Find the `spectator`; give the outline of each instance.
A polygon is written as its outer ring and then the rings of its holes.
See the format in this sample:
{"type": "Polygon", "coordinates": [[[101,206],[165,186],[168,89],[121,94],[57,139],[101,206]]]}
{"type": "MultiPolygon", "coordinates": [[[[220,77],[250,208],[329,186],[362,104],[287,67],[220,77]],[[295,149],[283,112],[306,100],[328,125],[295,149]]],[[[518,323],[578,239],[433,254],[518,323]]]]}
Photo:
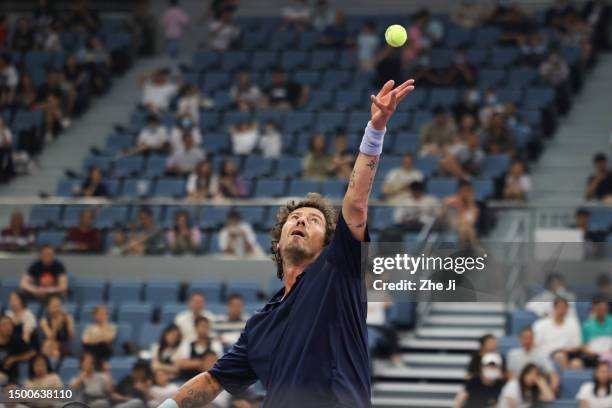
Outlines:
{"type": "Polygon", "coordinates": [[[238,83],[230,88],[229,95],[236,109],[243,112],[248,112],[256,110],[261,105],[262,99],[262,93],[260,89],[256,84],[252,83],[249,73],[246,71],[241,71],[238,75],[238,83]]]}
{"type": "Polygon", "coordinates": [[[317,0],[314,9],[312,21],[312,25],[315,30],[319,32],[323,32],[329,27],[334,24],[336,16],[336,11],[330,5],[328,0],[317,0]]]}
{"type": "Polygon", "coordinates": [[[519,377],[508,381],[502,390],[498,407],[501,408],[507,408],[523,406],[532,406],[541,402],[550,402],[555,400],[555,396],[547,382],[545,376],[543,376],[538,367],[534,364],[528,363],[521,372],[519,377]]]}
{"type": "Polygon", "coordinates": [[[161,125],[159,118],[154,114],[147,115],[145,127],[139,133],[137,141],[137,146],[126,153],[129,155],[144,153],[164,153],[168,150],[169,144],[168,135],[165,127],[161,125]]]}
{"type": "Polygon", "coordinates": [[[596,362],[598,357],[602,357],[612,350],[612,314],[609,313],[607,299],[602,296],[598,296],[593,299],[592,306],[592,314],[590,318],[583,323],[582,328],[583,359],[586,366],[593,366],[596,362]]]}
{"type": "Polygon", "coordinates": [[[12,292],[9,296],[7,309],[4,314],[10,318],[15,328],[22,333],[23,339],[26,343],[30,343],[35,330],[37,326],[37,322],[36,318],[32,312],[27,306],[27,302],[25,296],[24,296],[18,292],[12,292]]]}
{"type": "Polygon", "coordinates": [[[567,64],[559,54],[558,49],[552,49],[548,56],[540,65],[539,69],[540,75],[545,82],[556,87],[568,79],[570,71],[567,64]]]}
{"type": "Polygon", "coordinates": [[[19,364],[30,360],[36,353],[35,348],[31,343],[24,340],[23,335],[23,326],[18,326],[14,325],[11,318],[5,315],[0,317],[0,383],[11,382],[17,382],[19,373],[18,368],[19,364]]]}
{"type": "Polygon", "coordinates": [[[535,348],[534,335],[533,329],[529,327],[524,327],[519,334],[520,347],[511,349],[507,355],[507,367],[509,376],[515,378],[523,372],[524,368],[530,364],[534,365],[542,371],[548,376],[548,380],[553,391],[557,391],[559,386],[559,376],[557,375],[555,367],[550,357],[541,353],[535,348]]]}
{"type": "MultiPolygon", "coordinates": [[[[182,87],[177,106],[177,115],[180,117],[186,117],[192,120],[192,121],[199,133],[198,123],[199,125],[200,107],[203,102],[199,86],[192,84],[187,84],[182,87]]],[[[195,140],[199,143],[197,136],[195,140]]]]}
{"type": "Polygon", "coordinates": [[[146,402],[150,397],[150,368],[148,362],[139,359],[134,365],[130,374],[119,381],[111,393],[111,397],[114,408],[146,408],[146,402]]]}
{"type": "Polygon", "coordinates": [[[344,48],[351,44],[352,41],[346,26],[346,21],[344,13],[338,11],[335,16],[334,23],[333,25],[327,27],[322,34],[321,41],[320,39],[322,45],[327,47],[339,49],[344,48]]]}
{"type": "Polygon", "coordinates": [[[40,247],[38,260],[32,263],[23,277],[20,282],[20,289],[31,299],[44,302],[49,296],[57,294],[61,296],[65,296],[68,289],[68,281],[64,265],[56,259],[53,247],[49,245],[40,247]]]}
{"type": "Polygon", "coordinates": [[[179,386],[175,383],[171,383],[168,374],[164,370],[158,369],[153,372],[153,384],[150,389],[149,395],[150,399],[148,402],[148,408],[156,408],[166,400],[172,397],[179,390],[179,386]]]}
{"type": "Polygon", "coordinates": [[[174,324],[169,324],[163,331],[160,337],[159,342],[152,345],[151,350],[152,360],[151,367],[153,371],[160,370],[164,371],[172,380],[179,374],[179,367],[178,362],[183,356],[183,349],[181,348],[182,336],[178,326],[174,324]]]}
{"type": "Polygon", "coordinates": [[[70,314],[64,311],[62,299],[55,294],[48,299],[45,311],[40,321],[40,327],[45,339],[42,346],[42,350],[43,354],[57,363],[63,357],[70,354],[70,342],[74,334],[74,319],[70,314]]]}
{"type": "Polygon", "coordinates": [[[349,150],[348,146],[347,137],[343,130],[338,130],[334,139],[334,151],[331,158],[330,174],[339,179],[348,179],[352,171],[355,160],[355,155],[349,150]]]}
{"type": "Polygon", "coordinates": [[[463,100],[456,105],[453,110],[456,118],[461,119],[460,124],[462,128],[464,127],[463,118],[467,115],[471,116],[474,127],[476,124],[475,118],[478,116],[479,110],[479,106],[481,99],[480,90],[476,87],[470,87],[465,90],[463,94],[463,100]]]}
{"type": "Polygon", "coordinates": [[[127,248],[128,238],[126,232],[122,229],[116,229],[112,234],[112,241],[109,248],[107,249],[107,253],[111,255],[135,255],[132,253],[128,253],[127,248]]]}
{"type": "Polygon", "coordinates": [[[429,43],[425,35],[427,21],[427,17],[421,10],[412,16],[410,27],[408,29],[408,38],[406,44],[403,48],[402,53],[402,67],[407,68],[411,67],[425,49],[429,49],[429,43]]]}
{"type": "Polygon", "coordinates": [[[480,138],[478,134],[474,132],[469,132],[465,139],[456,142],[451,145],[449,149],[444,152],[439,164],[442,171],[459,179],[468,180],[472,177],[478,175],[480,171],[480,164],[484,158],[485,154],[480,145],[480,138]]]}
{"type": "Polygon", "coordinates": [[[496,353],[487,353],[481,357],[479,374],[467,380],[464,386],[464,389],[460,391],[455,398],[453,408],[477,408],[498,406],[497,404],[501,391],[505,384],[503,369],[502,367],[503,363],[501,356],[496,353]]]}
{"type": "Polygon", "coordinates": [[[180,211],[175,216],[175,226],[168,232],[167,236],[168,246],[174,255],[180,255],[188,253],[194,254],[199,250],[201,243],[201,234],[199,228],[192,226],[188,212],[184,211],[180,211]]]}
{"type": "Polygon", "coordinates": [[[445,201],[445,211],[449,223],[458,236],[460,243],[469,244],[475,244],[477,241],[477,236],[476,225],[478,221],[480,211],[475,199],[473,185],[467,181],[460,181],[457,193],[449,197],[445,201]]]}
{"type": "Polygon", "coordinates": [[[117,335],[117,326],[113,323],[109,322],[108,310],[105,304],[99,304],[94,307],[93,312],[94,322],[87,325],[84,330],[81,338],[84,350],[90,353],[98,359],[106,361],[113,355],[113,344],[117,335]]]}
{"type": "Polygon", "coordinates": [[[402,163],[401,167],[392,168],[385,177],[382,189],[383,194],[386,199],[390,200],[401,194],[405,194],[406,188],[414,182],[421,182],[425,179],[423,173],[419,170],[414,168],[414,156],[410,153],[405,153],[402,157],[402,163]]]}
{"type": "Polygon", "coordinates": [[[424,24],[424,34],[426,42],[425,43],[429,49],[439,45],[444,37],[444,32],[445,30],[444,25],[439,19],[433,18],[430,12],[426,7],[420,11],[425,21],[424,24]]]}
{"type": "Polygon", "coordinates": [[[14,252],[26,252],[31,250],[34,243],[34,233],[32,229],[25,224],[23,213],[20,209],[14,209],[11,214],[9,226],[3,229],[0,234],[0,248],[5,251],[14,252]]]}
{"type": "Polygon", "coordinates": [[[228,295],[227,306],[227,314],[222,316],[218,320],[229,322],[246,322],[247,316],[244,311],[244,302],[243,297],[239,294],[234,294],[228,295]]]}
{"type": "Polygon", "coordinates": [[[15,52],[26,52],[31,50],[34,48],[35,40],[35,34],[32,28],[28,19],[24,17],[20,17],[17,21],[17,25],[12,37],[12,44],[11,49],[15,52]]]}
{"type": "Polygon", "coordinates": [[[80,370],[79,374],[72,378],[69,383],[71,388],[78,393],[80,401],[92,407],[101,408],[111,408],[110,395],[112,391],[112,381],[108,373],[102,372],[97,369],[95,354],[86,351],[80,358],[80,370]]]}
{"type": "Polygon", "coordinates": [[[461,0],[451,14],[451,18],[453,22],[467,29],[472,29],[480,26],[489,19],[493,11],[493,6],[489,0],[481,0],[477,1],[469,0],[461,0]]]}
{"type": "Polygon", "coordinates": [[[109,193],[106,184],[103,180],[103,174],[100,168],[92,166],[89,171],[88,177],[83,183],[81,187],[82,195],[84,197],[108,197],[109,193]]]}
{"type": "Polygon", "coordinates": [[[20,79],[18,90],[16,94],[16,99],[15,103],[18,108],[27,109],[27,110],[36,109],[43,109],[44,105],[38,101],[38,93],[33,83],[31,76],[27,74],[23,74],[20,79]]]}
{"type": "MultiPolygon", "coordinates": [[[[468,377],[476,377],[480,374],[481,362],[483,356],[489,353],[498,353],[497,344],[497,340],[495,336],[491,334],[487,334],[480,337],[479,340],[479,350],[473,353],[470,361],[467,368],[467,373],[468,377]]],[[[502,356],[502,367],[504,366],[502,356]]]]}
{"type": "MultiPolygon", "coordinates": [[[[49,360],[43,354],[37,354],[30,360],[29,369],[29,375],[24,384],[24,388],[30,390],[43,390],[64,388],[64,386],[59,376],[54,371],[49,360]]],[[[42,407],[51,407],[54,405],[46,405],[42,403],[33,406],[42,407]]]]}
{"type": "Polygon", "coordinates": [[[446,81],[448,85],[458,87],[466,87],[475,85],[477,77],[477,70],[468,60],[464,49],[460,48],[456,50],[453,63],[448,68],[446,81]]]}
{"type": "Polygon", "coordinates": [[[223,52],[228,50],[240,36],[241,32],[240,28],[233,21],[233,12],[227,9],[223,9],[220,13],[219,17],[213,20],[208,27],[208,46],[211,50],[223,52]]]}
{"type": "Polygon", "coordinates": [[[61,246],[62,251],[67,252],[92,253],[101,252],[103,242],[102,237],[102,233],[99,229],[95,227],[95,214],[93,209],[89,208],[81,211],[79,225],[75,227],[70,228],[67,233],[61,246]]]}
{"type": "Polygon", "coordinates": [[[45,125],[45,132],[46,130],[45,140],[49,142],[57,138],[62,129],[65,129],[71,126],[71,121],[66,113],[62,103],[65,91],[62,87],[61,75],[57,72],[52,72],[47,73],[47,82],[40,88],[39,97],[40,103],[38,107],[44,111],[45,125]]]}
{"type": "Polygon", "coordinates": [[[280,28],[282,30],[289,30],[304,31],[310,26],[312,16],[308,1],[304,0],[292,0],[281,10],[281,14],[283,21],[280,28]]]}
{"type": "Polygon", "coordinates": [[[512,133],[507,124],[503,113],[499,112],[494,112],[488,126],[485,127],[483,136],[486,142],[487,150],[493,154],[499,154],[503,153],[512,155],[514,152],[513,138],[512,133]]]}
{"type": "Polygon", "coordinates": [[[190,133],[193,139],[193,143],[196,145],[200,145],[202,142],[202,137],[200,129],[196,125],[194,121],[186,113],[178,118],[176,125],[172,129],[170,133],[170,143],[171,149],[174,153],[179,150],[184,149],[183,136],[186,132],[190,133]]]}
{"type": "Polygon", "coordinates": [[[276,159],[280,158],[282,151],[282,142],[281,135],[277,128],[275,124],[272,120],[268,120],[265,125],[262,132],[260,133],[260,137],[258,143],[258,147],[261,153],[264,158],[276,159]]]}
{"type": "Polygon", "coordinates": [[[81,32],[85,31],[91,33],[97,32],[99,24],[99,18],[97,14],[90,6],[87,0],[78,0],[73,3],[70,12],[66,19],[66,22],[71,29],[75,31],[81,32]]]}
{"type": "Polygon", "coordinates": [[[77,62],[83,65],[90,76],[90,82],[95,92],[100,95],[107,91],[111,82],[111,74],[112,60],[111,55],[99,38],[95,36],[91,36],[87,41],[84,46],[77,51],[76,56],[77,62]]]}
{"type": "Polygon", "coordinates": [[[593,159],[594,173],[588,178],[586,192],[585,196],[587,200],[600,200],[606,202],[612,200],[612,172],[608,166],[608,157],[603,153],[597,153],[593,159]]]}
{"type": "Polygon", "coordinates": [[[0,54],[0,107],[7,108],[11,106],[15,99],[17,87],[19,83],[19,76],[15,66],[11,62],[10,57],[6,54],[0,54]]]}
{"type": "Polygon", "coordinates": [[[599,275],[596,279],[596,296],[600,296],[608,302],[608,307],[609,313],[612,313],[612,286],[610,282],[610,277],[605,273],[599,275]]]}
{"type": "Polygon", "coordinates": [[[360,69],[363,71],[369,72],[373,71],[375,67],[377,51],[380,45],[380,39],[376,32],[376,25],[374,21],[368,19],[364,24],[360,32],[357,37],[357,53],[360,69]]]}
{"type": "Polygon", "coordinates": [[[503,193],[504,200],[527,201],[531,188],[531,180],[529,176],[525,174],[524,164],[519,160],[513,162],[506,178],[503,193]]]}
{"type": "Polygon", "coordinates": [[[7,182],[15,175],[15,171],[13,159],[13,140],[12,133],[9,127],[5,125],[4,120],[1,116],[0,119],[0,183],[7,182]]]}
{"type": "Polygon", "coordinates": [[[206,369],[203,366],[205,353],[212,351],[218,355],[223,355],[223,347],[221,343],[210,336],[209,322],[206,317],[200,316],[195,319],[195,326],[197,337],[192,341],[184,344],[184,355],[182,359],[178,360],[178,366],[180,370],[181,378],[188,380],[206,369]]]}
{"type": "Polygon", "coordinates": [[[449,145],[453,142],[456,136],[457,129],[454,120],[448,116],[444,107],[440,106],[435,106],[432,111],[434,118],[422,126],[420,130],[421,148],[421,154],[428,155],[433,155],[440,154],[449,145]]]}
{"type": "Polygon", "coordinates": [[[389,203],[398,206],[394,209],[393,216],[394,223],[401,225],[401,230],[416,231],[420,231],[423,225],[430,223],[437,218],[439,211],[440,203],[438,199],[431,195],[425,193],[425,185],[420,181],[412,181],[403,192],[400,192],[389,199],[389,203]]]}
{"type": "Polygon", "coordinates": [[[539,32],[535,32],[529,35],[521,36],[519,39],[520,50],[522,55],[522,60],[529,65],[537,67],[541,64],[548,50],[548,44],[545,36],[539,32]]]}
{"type": "Polygon", "coordinates": [[[257,144],[259,137],[259,131],[257,122],[245,121],[240,122],[237,126],[230,126],[229,129],[230,136],[232,143],[232,149],[234,154],[239,155],[248,155],[253,151],[257,144]]]}
{"type": "Polygon", "coordinates": [[[271,80],[271,84],[264,92],[266,103],[269,107],[275,110],[285,111],[300,108],[306,103],[309,93],[309,88],[287,80],[284,72],[279,69],[275,69],[272,73],[271,80]]]}
{"type": "Polygon", "coordinates": [[[126,252],[131,255],[158,254],[164,253],[166,249],[164,232],[162,228],[158,227],[155,222],[152,211],[147,207],[143,207],[139,209],[138,215],[139,225],[134,227],[127,244],[126,252]]]}
{"type": "Polygon", "coordinates": [[[143,90],[142,105],[148,110],[153,113],[158,113],[167,110],[173,97],[174,97],[178,90],[178,85],[169,79],[170,71],[165,68],[146,73],[141,77],[141,83],[143,90]]]}
{"type": "Polygon", "coordinates": [[[177,314],[174,320],[174,324],[179,328],[183,339],[186,342],[194,341],[197,337],[195,323],[198,317],[206,317],[210,322],[215,320],[215,315],[205,309],[206,299],[202,292],[195,291],[191,293],[188,304],[189,308],[177,314]]]}
{"type": "Polygon", "coordinates": [[[554,302],[554,312],[552,316],[539,318],[533,325],[536,348],[539,352],[547,356],[551,356],[563,369],[570,368],[582,368],[582,361],[580,360],[581,332],[577,319],[573,316],[568,316],[568,301],[562,298],[557,298],[554,302]]]}
{"type": "Polygon", "coordinates": [[[219,234],[219,247],[222,253],[239,257],[248,257],[261,256],[263,252],[257,241],[251,225],[241,220],[240,212],[230,211],[227,218],[225,226],[221,230],[219,234]]]}
{"type": "Polygon", "coordinates": [[[219,192],[221,197],[228,198],[238,198],[243,197],[247,194],[246,186],[242,177],[238,174],[235,162],[231,159],[224,159],[221,164],[219,175],[219,192]]]}
{"type": "MultiPolygon", "coordinates": [[[[546,277],[545,285],[546,289],[529,300],[525,307],[525,308],[541,317],[553,316],[553,303],[557,297],[565,299],[569,302],[574,302],[575,298],[575,295],[567,289],[563,277],[559,273],[553,272],[546,277]]],[[[575,313],[573,306],[570,312],[575,313]]]]}
{"type": "Polygon", "coordinates": [[[593,374],[593,380],[582,384],[576,396],[576,400],[578,400],[580,404],[580,408],[604,408],[612,406],[612,370],[610,370],[609,362],[599,362],[595,368],[593,374]]]}
{"type": "Polygon", "coordinates": [[[332,157],[326,153],[325,140],[323,134],[319,133],[313,135],[310,141],[309,151],[303,159],[302,165],[303,169],[302,176],[307,179],[325,180],[329,178],[329,170],[332,165],[332,157]]]}
{"type": "Polygon", "coordinates": [[[192,129],[188,128],[183,130],[182,140],[183,142],[183,147],[173,153],[168,159],[166,164],[167,172],[179,176],[185,176],[192,172],[196,169],[198,163],[202,161],[205,157],[204,152],[199,147],[195,146],[194,139],[192,133],[192,129]]]}
{"type": "Polygon", "coordinates": [[[178,0],[169,0],[168,5],[163,14],[161,19],[161,23],[163,27],[166,41],[166,51],[169,56],[174,57],[178,56],[180,48],[180,41],[183,34],[184,27],[189,23],[189,17],[178,3],[178,0]]]}
{"type": "Polygon", "coordinates": [[[48,52],[60,52],[64,49],[61,41],[60,34],[61,29],[58,23],[54,22],[46,27],[44,30],[45,39],[41,39],[42,44],[40,44],[41,48],[48,52]]]}
{"type": "Polygon", "coordinates": [[[186,187],[189,199],[196,200],[210,199],[214,198],[218,195],[219,183],[218,177],[214,174],[213,175],[212,162],[208,159],[204,159],[198,163],[195,170],[188,178],[186,187]]]}
{"type": "Polygon", "coordinates": [[[89,102],[89,84],[87,83],[88,79],[84,69],[78,62],[74,54],[69,54],[66,59],[66,62],[63,69],[64,84],[68,90],[69,98],[72,105],[68,107],[68,111],[72,114],[78,115],[85,110],[89,102]]]}

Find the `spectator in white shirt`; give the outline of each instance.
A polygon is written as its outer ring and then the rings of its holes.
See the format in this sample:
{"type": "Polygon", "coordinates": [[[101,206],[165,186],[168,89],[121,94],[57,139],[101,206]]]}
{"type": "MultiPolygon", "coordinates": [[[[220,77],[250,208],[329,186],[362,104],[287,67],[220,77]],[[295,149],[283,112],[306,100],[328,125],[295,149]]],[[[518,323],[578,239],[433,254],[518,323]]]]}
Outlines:
{"type": "Polygon", "coordinates": [[[149,114],[146,119],[145,127],[139,133],[137,141],[137,146],[126,153],[130,155],[144,153],[164,153],[167,151],[169,144],[168,136],[166,128],[162,126],[157,115],[149,114]]]}
{"type": "Polygon", "coordinates": [[[581,330],[577,319],[573,316],[568,316],[568,301],[562,298],[557,298],[554,302],[554,311],[552,316],[539,319],[533,325],[533,329],[537,351],[542,353],[547,356],[551,356],[562,368],[582,368],[582,361],[579,357],[582,340],[581,335],[581,330]]]}
{"type": "Polygon", "coordinates": [[[414,168],[414,158],[412,154],[407,153],[402,156],[402,163],[401,167],[397,167],[390,170],[384,180],[382,191],[386,199],[391,199],[395,196],[405,191],[406,186],[410,185],[412,182],[417,181],[421,182],[424,178],[423,173],[419,170],[414,168]]]}
{"type": "Polygon", "coordinates": [[[161,369],[156,369],[153,374],[153,384],[149,391],[150,400],[148,402],[148,408],[156,408],[167,399],[172,397],[179,389],[178,385],[170,382],[170,379],[167,373],[161,369]]]}
{"type": "Polygon", "coordinates": [[[283,21],[281,26],[281,30],[289,30],[294,29],[298,31],[303,31],[310,25],[311,15],[311,10],[307,1],[305,0],[291,0],[287,6],[282,9],[281,14],[283,21]]]}
{"type": "Polygon", "coordinates": [[[531,190],[531,181],[529,176],[525,174],[524,164],[520,161],[514,161],[506,178],[503,194],[505,200],[511,200],[526,201],[531,190]]]}
{"type": "Polygon", "coordinates": [[[240,35],[240,28],[232,22],[233,12],[227,9],[223,9],[218,19],[214,20],[209,24],[208,33],[208,47],[215,51],[224,51],[228,50],[240,35]]]}
{"type": "Polygon", "coordinates": [[[312,25],[315,30],[321,32],[325,31],[328,28],[333,25],[335,20],[337,11],[331,7],[328,0],[317,0],[316,5],[313,11],[312,25]]]}
{"type": "Polygon", "coordinates": [[[436,217],[440,215],[440,201],[435,197],[425,193],[425,187],[423,183],[419,181],[412,181],[404,191],[397,194],[388,202],[399,206],[394,209],[393,216],[394,223],[401,224],[401,228],[405,230],[410,230],[419,231],[423,225],[432,222],[436,217]]]}
{"type": "Polygon", "coordinates": [[[195,322],[198,317],[205,317],[210,321],[215,321],[215,315],[205,309],[205,305],[206,299],[203,293],[194,290],[190,296],[189,303],[188,301],[189,308],[180,313],[175,317],[174,322],[179,328],[184,342],[190,342],[196,339],[197,335],[195,327],[195,322]]]}
{"type": "Polygon", "coordinates": [[[153,371],[162,370],[172,379],[176,377],[179,371],[178,361],[183,358],[184,358],[185,350],[182,346],[182,335],[178,326],[174,324],[169,324],[163,331],[158,342],[154,343],[151,348],[151,367],[153,371]]]}
{"type": "Polygon", "coordinates": [[[170,71],[167,69],[159,69],[151,73],[144,74],[141,79],[141,83],[143,87],[143,92],[142,103],[145,108],[152,112],[157,113],[161,111],[167,110],[173,97],[174,97],[178,90],[178,85],[169,79],[170,71]]]}
{"type": "Polygon", "coordinates": [[[380,45],[380,39],[376,32],[376,25],[372,20],[366,21],[361,31],[357,37],[357,56],[361,70],[370,72],[374,70],[376,62],[375,56],[380,45]]]}
{"type": "Polygon", "coordinates": [[[188,129],[183,131],[183,147],[172,154],[167,162],[167,172],[179,176],[185,176],[194,171],[199,162],[201,162],[205,157],[204,152],[200,148],[195,146],[191,131],[188,129]]]}
{"type": "Polygon", "coordinates": [[[553,86],[559,86],[568,79],[570,72],[568,65],[562,57],[561,57],[558,49],[553,49],[545,60],[540,64],[539,71],[540,75],[544,81],[553,86]]]}
{"type": "Polygon", "coordinates": [[[553,301],[557,298],[562,298],[570,302],[570,314],[575,314],[574,303],[576,296],[566,288],[563,277],[558,273],[553,272],[546,277],[546,289],[534,297],[526,304],[525,308],[541,317],[549,316],[553,314],[553,301]]]}
{"type": "Polygon", "coordinates": [[[23,338],[26,343],[30,342],[31,335],[37,326],[37,322],[36,318],[32,312],[27,306],[25,297],[20,292],[12,292],[9,296],[8,303],[8,307],[5,313],[12,321],[16,327],[21,325],[23,338]]]}
{"type": "Polygon", "coordinates": [[[241,71],[238,76],[238,83],[230,88],[230,97],[234,104],[236,109],[240,111],[247,112],[257,109],[262,104],[262,93],[260,88],[251,81],[249,73],[245,71],[241,71]]]}
{"type": "Polygon", "coordinates": [[[210,199],[215,198],[218,194],[218,190],[219,186],[218,181],[218,177],[213,173],[212,162],[208,158],[198,163],[196,169],[188,178],[186,187],[189,199],[195,200],[210,199]]]}
{"type": "Polygon", "coordinates": [[[193,139],[194,145],[200,145],[202,142],[202,137],[200,129],[196,125],[192,119],[188,114],[180,115],[175,126],[171,129],[170,134],[170,143],[172,151],[174,152],[184,148],[183,139],[183,135],[185,132],[189,132],[193,139]]]}
{"type": "Polygon", "coordinates": [[[481,147],[479,135],[475,132],[469,132],[464,140],[455,142],[450,147],[443,155],[440,161],[440,168],[446,173],[459,179],[468,179],[478,174],[480,170],[480,165],[485,155],[484,151],[481,147]]]}
{"type": "Polygon", "coordinates": [[[255,122],[250,122],[246,121],[240,123],[236,126],[230,126],[229,131],[232,143],[232,150],[234,154],[241,155],[247,155],[251,153],[257,145],[259,138],[259,133],[258,124],[255,122]]]}
{"type": "Polygon", "coordinates": [[[225,254],[241,257],[246,257],[261,256],[263,252],[257,241],[252,228],[249,224],[241,221],[241,217],[239,213],[235,211],[231,211],[228,215],[225,226],[221,230],[219,236],[219,249],[225,254]]]}
{"type": "Polygon", "coordinates": [[[261,153],[264,158],[278,159],[281,155],[282,151],[282,142],[281,135],[273,121],[268,121],[263,129],[258,142],[258,146],[261,153]]]}
{"type": "Polygon", "coordinates": [[[185,85],[181,91],[177,106],[177,115],[181,117],[186,116],[190,118],[194,122],[195,126],[199,126],[200,107],[202,100],[199,87],[196,85],[190,84],[192,85],[185,85]]]}
{"type": "Polygon", "coordinates": [[[9,56],[1,53],[0,58],[0,107],[7,107],[12,104],[15,98],[15,91],[19,82],[19,77],[16,68],[11,64],[9,56]]]}
{"type": "Polygon", "coordinates": [[[506,383],[502,390],[497,408],[529,408],[541,402],[550,402],[555,400],[555,396],[549,385],[537,366],[530,363],[525,366],[519,377],[511,380],[506,383]]]}
{"type": "Polygon", "coordinates": [[[583,383],[576,396],[576,400],[578,400],[580,404],[580,408],[607,408],[612,407],[612,371],[610,368],[609,362],[602,362],[604,361],[598,363],[594,370],[593,381],[589,382],[583,383]]]}

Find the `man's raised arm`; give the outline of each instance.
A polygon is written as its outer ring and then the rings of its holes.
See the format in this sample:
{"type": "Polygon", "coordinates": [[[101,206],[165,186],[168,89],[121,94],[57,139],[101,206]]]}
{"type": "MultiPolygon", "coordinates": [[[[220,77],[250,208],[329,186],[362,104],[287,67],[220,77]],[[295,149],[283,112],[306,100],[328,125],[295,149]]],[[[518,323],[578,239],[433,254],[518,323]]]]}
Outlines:
{"type": "Polygon", "coordinates": [[[398,105],[414,88],[414,80],[410,79],[393,90],[394,81],[390,80],[384,85],[376,96],[372,95],[371,119],[366,128],[362,142],[360,146],[360,151],[351,174],[347,191],[344,197],[342,207],[342,214],[354,237],[359,240],[364,239],[367,214],[368,200],[382,148],[387,123],[398,105]]]}
{"type": "Polygon", "coordinates": [[[175,395],[161,404],[158,408],[197,408],[205,406],[215,399],[222,390],[221,384],[208,372],[204,372],[193,378],[183,385],[175,395]]]}

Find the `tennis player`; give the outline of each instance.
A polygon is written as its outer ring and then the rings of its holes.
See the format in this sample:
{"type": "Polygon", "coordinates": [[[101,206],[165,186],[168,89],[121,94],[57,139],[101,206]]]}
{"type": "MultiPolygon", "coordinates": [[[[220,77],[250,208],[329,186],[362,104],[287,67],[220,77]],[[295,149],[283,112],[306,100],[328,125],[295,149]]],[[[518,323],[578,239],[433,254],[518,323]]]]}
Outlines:
{"type": "Polygon", "coordinates": [[[212,401],[224,389],[233,395],[240,394],[259,379],[266,390],[264,408],[309,408],[342,407],[359,408],[371,406],[370,369],[366,322],[367,307],[363,295],[365,288],[361,274],[361,242],[370,240],[366,229],[368,199],[382,149],[386,126],[397,106],[414,88],[414,80],[409,80],[394,89],[394,81],[388,81],[376,96],[371,96],[371,120],[367,124],[338,219],[332,205],[320,195],[311,193],[298,202],[290,202],[278,210],[276,226],[272,230],[271,246],[279,277],[284,283],[284,288],[274,295],[264,307],[249,319],[237,342],[212,368],[186,382],[175,395],[161,404],[159,408],[188,408],[201,407],[212,401]]]}

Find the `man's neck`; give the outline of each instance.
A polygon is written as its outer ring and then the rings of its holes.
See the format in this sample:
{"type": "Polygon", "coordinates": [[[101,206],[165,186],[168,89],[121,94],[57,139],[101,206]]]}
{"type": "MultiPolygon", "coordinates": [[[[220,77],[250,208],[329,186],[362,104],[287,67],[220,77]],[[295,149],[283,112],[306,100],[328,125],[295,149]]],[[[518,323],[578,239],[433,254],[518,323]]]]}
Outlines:
{"type": "Polygon", "coordinates": [[[285,294],[284,292],[283,298],[287,296],[292,287],[295,283],[299,275],[303,272],[307,265],[299,265],[295,266],[284,266],[283,276],[284,275],[283,279],[285,290],[285,294]]]}

